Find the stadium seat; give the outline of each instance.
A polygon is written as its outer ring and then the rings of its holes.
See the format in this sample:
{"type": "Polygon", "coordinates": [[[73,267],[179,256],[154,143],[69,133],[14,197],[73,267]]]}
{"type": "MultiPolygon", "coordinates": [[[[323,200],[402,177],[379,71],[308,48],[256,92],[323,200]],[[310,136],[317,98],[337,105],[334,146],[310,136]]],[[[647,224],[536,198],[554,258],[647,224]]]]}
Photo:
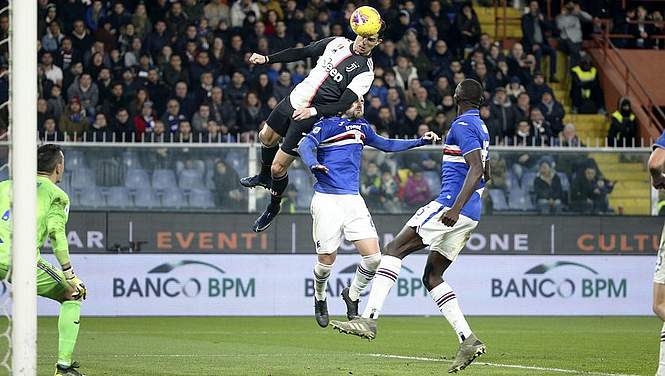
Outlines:
{"type": "Polygon", "coordinates": [[[529,192],[533,192],[534,190],[534,182],[537,175],[537,172],[527,171],[522,176],[521,183],[521,187],[526,187],[528,193],[529,192]]]}
{"type": "Polygon", "coordinates": [[[305,190],[309,187],[311,188],[312,184],[311,179],[310,181],[310,176],[305,170],[301,169],[295,169],[289,172],[289,181],[298,192],[305,190]]]}
{"type": "Polygon", "coordinates": [[[570,190],[570,183],[568,178],[566,174],[562,172],[558,172],[557,174],[559,178],[561,183],[562,189],[565,192],[569,192],[570,190]]]}
{"type": "Polygon", "coordinates": [[[181,190],[174,185],[165,190],[162,195],[162,207],[169,208],[179,208],[183,207],[187,205],[185,196],[181,190]]]}
{"type": "Polygon", "coordinates": [[[134,203],[135,207],[140,208],[159,208],[161,205],[159,198],[157,196],[155,191],[149,187],[137,189],[134,195],[134,203]]]}
{"type": "Polygon", "coordinates": [[[79,150],[67,150],[65,153],[66,163],[66,167],[71,170],[75,170],[86,167],[84,153],[79,150]]]}
{"type": "Polygon", "coordinates": [[[169,188],[176,187],[176,177],[174,171],[169,169],[157,169],[153,171],[152,180],[152,187],[159,190],[164,190],[169,188]]]}
{"type": "Polygon", "coordinates": [[[229,150],[226,154],[224,159],[226,163],[236,171],[239,175],[244,176],[248,174],[248,153],[247,149],[235,149],[229,150]]]}
{"type": "Polygon", "coordinates": [[[501,211],[508,210],[509,208],[504,190],[500,189],[489,189],[489,193],[492,203],[493,210],[497,211],[501,211]]]}
{"type": "Polygon", "coordinates": [[[151,187],[149,178],[148,174],[144,169],[138,168],[131,168],[127,170],[125,183],[125,187],[132,189],[142,189],[151,187]]]}
{"type": "Polygon", "coordinates": [[[96,186],[95,180],[95,176],[92,170],[88,168],[80,168],[72,171],[71,182],[71,187],[74,189],[82,189],[93,186],[92,187],[96,186]]]}
{"type": "Polygon", "coordinates": [[[534,206],[528,191],[526,187],[513,187],[509,192],[508,205],[511,210],[526,211],[533,210],[534,206]]]}
{"type": "Polygon", "coordinates": [[[133,203],[130,197],[128,188],[122,187],[117,186],[115,187],[110,187],[108,190],[106,203],[108,207],[113,208],[126,208],[133,207],[133,203]]]}
{"type": "Polygon", "coordinates": [[[78,202],[80,207],[87,207],[92,208],[101,207],[105,206],[104,198],[99,188],[93,185],[83,187],[79,194],[78,202]]]}
{"type": "Polygon", "coordinates": [[[426,181],[433,195],[440,191],[441,189],[441,181],[439,173],[435,171],[425,171],[423,174],[424,178],[426,181]]]}
{"type": "Polygon", "coordinates": [[[187,190],[192,189],[203,188],[204,186],[203,180],[203,176],[202,172],[196,169],[185,169],[180,172],[179,181],[179,188],[187,190]]]}
{"type": "Polygon", "coordinates": [[[201,188],[197,188],[191,190],[189,198],[189,206],[193,208],[212,208],[215,206],[213,196],[210,190],[201,188]]]}
{"type": "Polygon", "coordinates": [[[123,164],[127,169],[131,169],[140,168],[141,166],[138,153],[135,151],[125,151],[122,155],[123,164]]]}

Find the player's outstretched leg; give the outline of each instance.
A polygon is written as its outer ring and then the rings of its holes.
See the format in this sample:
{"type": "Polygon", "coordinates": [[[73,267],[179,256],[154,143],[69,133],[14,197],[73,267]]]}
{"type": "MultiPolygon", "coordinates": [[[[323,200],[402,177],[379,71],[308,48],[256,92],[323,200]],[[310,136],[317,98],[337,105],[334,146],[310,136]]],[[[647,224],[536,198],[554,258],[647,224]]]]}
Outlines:
{"type": "Polygon", "coordinates": [[[365,289],[374,277],[377,269],[381,260],[381,255],[378,249],[378,242],[374,239],[367,239],[359,242],[367,241],[369,243],[376,243],[376,253],[370,254],[362,257],[360,264],[358,266],[352,281],[350,287],[343,289],[341,296],[347,308],[347,318],[351,320],[359,316],[358,311],[359,299],[360,295],[365,289]]]}
{"type": "Polygon", "coordinates": [[[327,305],[327,298],[326,293],[327,281],[330,275],[333,265],[332,263],[326,264],[320,261],[315,264],[314,269],[315,284],[314,286],[315,290],[314,295],[314,311],[317,324],[322,327],[327,327],[329,323],[329,315],[327,305]]]}
{"type": "Polygon", "coordinates": [[[659,365],[655,376],[665,376],[665,284],[661,283],[662,279],[665,275],[662,271],[660,264],[656,271],[654,279],[653,310],[656,315],[664,321],[660,335],[660,342],[659,365]]]}
{"type": "Polygon", "coordinates": [[[368,303],[363,313],[362,317],[346,322],[337,321],[335,320],[331,321],[331,325],[342,333],[355,335],[372,340],[376,337],[377,329],[376,319],[377,319],[387,296],[390,290],[396,282],[401,269],[402,259],[411,253],[425,247],[422,240],[412,227],[405,226],[395,238],[385,246],[385,253],[382,257],[375,274],[373,285],[368,298],[368,303]]]}
{"type": "Polygon", "coordinates": [[[453,362],[448,371],[452,373],[463,369],[467,366],[476,358],[486,352],[486,347],[472,332],[461,310],[456,296],[449,284],[445,282],[442,278],[444,272],[452,262],[439,252],[434,251],[430,253],[427,261],[423,277],[423,282],[429,293],[441,312],[455,331],[460,342],[460,346],[453,362]]]}
{"type": "Polygon", "coordinates": [[[281,202],[283,194],[289,183],[287,171],[295,157],[288,154],[281,150],[279,150],[271,166],[272,182],[270,190],[271,196],[271,201],[267,208],[255,222],[252,228],[254,232],[261,232],[268,228],[274,219],[279,213],[281,209],[281,202]]]}
{"type": "Polygon", "coordinates": [[[259,186],[270,190],[271,184],[271,167],[279,148],[279,135],[266,125],[259,134],[259,139],[261,143],[261,169],[259,174],[257,175],[245,177],[240,179],[240,184],[248,188],[253,188],[259,186]]]}

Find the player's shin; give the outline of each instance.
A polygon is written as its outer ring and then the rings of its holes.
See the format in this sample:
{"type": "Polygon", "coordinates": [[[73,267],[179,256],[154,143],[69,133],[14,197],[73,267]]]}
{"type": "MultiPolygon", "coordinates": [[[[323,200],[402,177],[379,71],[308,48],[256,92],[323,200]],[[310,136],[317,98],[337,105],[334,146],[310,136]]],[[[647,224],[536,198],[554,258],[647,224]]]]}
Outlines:
{"type": "Polygon", "coordinates": [[[79,331],[81,301],[66,301],[62,303],[58,323],[59,340],[58,353],[58,364],[62,366],[69,367],[72,362],[72,356],[76,343],[79,331]]]}
{"type": "Polygon", "coordinates": [[[279,149],[279,144],[271,146],[267,146],[262,141],[261,146],[261,168],[260,175],[267,178],[271,178],[271,166],[279,149]]]}
{"type": "Polygon", "coordinates": [[[381,253],[379,252],[369,255],[363,256],[361,261],[357,268],[349,289],[349,296],[353,301],[357,301],[362,292],[373,278],[381,260],[381,253]]]}
{"type": "Polygon", "coordinates": [[[469,336],[472,332],[461,310],[457,299],[451,287],[444,281],[429,291],[431,297],[437,305],[439,309],[455,331],[458,337],[460,343],[469,336]]]}
{"type": "Polygon", "coordinates": [[[656,374],[656,376],[665,376],[665,323],[663,323],[663,326],[661,330],[660,343],[659,365],[656,374]]]}
{"type": "Polygon", "coordinates": [[[288,185],[289,181],[287,173],[282,176],[278,177],[273,176],[272,186],[271,191],[271,201],[270,205],[272,206],[276,205],[280,205],[282,196],[288,185]]]}
{"type": "Polygon", "coordinates": [[[396,282],[401,268],[402,259],[392,256],[384,255],[376,271],[371,291],[369,296],[367,305],[361,317],[377,319],[387,296],[390,290],[396,282]]]}
{"type": "Polygon", "coordinates": [[[326,292],[327,282],[331,272],[333,265],[324,264],[320,262],[317,262],[314,267],[314,271],[315,283],[314,285],[315,289],[315,298],[319,301],[326,300],[326,292]]]}

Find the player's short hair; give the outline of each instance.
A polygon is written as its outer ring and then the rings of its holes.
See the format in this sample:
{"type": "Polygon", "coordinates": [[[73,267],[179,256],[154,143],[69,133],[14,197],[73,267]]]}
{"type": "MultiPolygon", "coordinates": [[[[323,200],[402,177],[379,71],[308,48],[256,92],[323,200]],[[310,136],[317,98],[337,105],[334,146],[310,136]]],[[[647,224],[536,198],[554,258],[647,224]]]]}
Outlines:
{"type": "Polygon", "coordinates": [[[458,84],[459,92],[457,89],[455,95],[455,100],[459,103],[466,103],[471,105],[475,107],[479,107],[483,103],[484,97],[483,98],[484,91],[482,85],[477,81],[473,79],[465,79],[458,84]]]}
{"type": "Polygon", "coordinates": [[[38,173],[51,173],[55,170],[56,166],[62,162],[63,156],[62,148],[56,144],[46,144],[39,147],[37,151],[37,169],[38,173]]]}
{"type": "Polygon", "coordinates": [[[379,39],[384,39],[387,27],[386,23],[382,20],[381,21],[381,26],[379,30],[378,35],[379,39]]]}

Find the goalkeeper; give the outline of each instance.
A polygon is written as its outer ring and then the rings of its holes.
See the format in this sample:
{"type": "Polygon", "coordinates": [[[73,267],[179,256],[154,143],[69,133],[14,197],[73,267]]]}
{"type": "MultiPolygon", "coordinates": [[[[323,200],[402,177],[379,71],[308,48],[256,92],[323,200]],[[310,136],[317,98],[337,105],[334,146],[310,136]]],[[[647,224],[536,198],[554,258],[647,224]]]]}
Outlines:
{"type": "MultiPolygon", "coordinates": [[[[37,295],[52,299],[61,303],[58,325],[59,340],[58,349],[58,360],[54,376],[83,376],[77,369],[79,363],[71,361],[79,330],[81,300],[86,298],[86,287],[74,273],[70,260],[65,227],[68,219],[69,199],[66,193],[56,185],[63,178],[64,168],[64,155],[59,145],[47,144],[38,148],[37,165],[37,260],[36,270],[37,276],[37,295]],[[40,256],[39,246],[43,245],[47,236],[50,238],[53,250],[62,270],[55,268],[40,256]]],[[[0,243],[0,279],[8,279],[11,283],[11,276],[7,278],[10,270],[12,225],[12,181],[5,181],[0,184],[0,243]]]]}

